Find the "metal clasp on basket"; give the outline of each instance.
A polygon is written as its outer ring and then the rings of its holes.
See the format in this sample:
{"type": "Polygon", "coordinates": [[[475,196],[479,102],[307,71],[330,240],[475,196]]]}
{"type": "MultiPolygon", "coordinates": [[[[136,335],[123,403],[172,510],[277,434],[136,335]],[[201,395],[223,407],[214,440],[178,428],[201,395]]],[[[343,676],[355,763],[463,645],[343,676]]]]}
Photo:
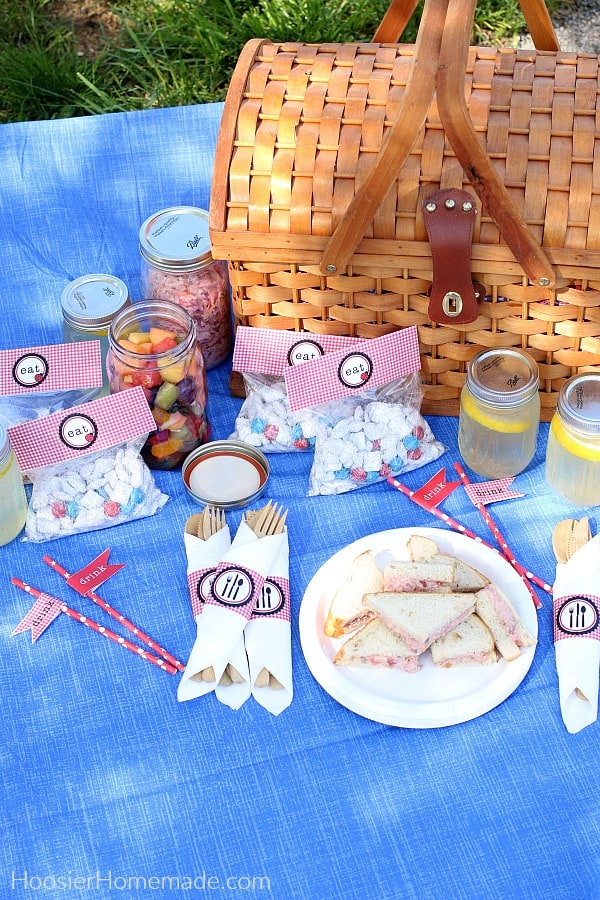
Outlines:
{"type": "Polygon", "coordinates": [[[468,324],[478,317],[478,294],[473,283],[471,272],[471,242],[477,210],[472,195],[459,189],[450,189],[434,192],[424,202],[424,218],[432,253],[433,272],[428,313],[431,320],[438,323],[468,324]]]}

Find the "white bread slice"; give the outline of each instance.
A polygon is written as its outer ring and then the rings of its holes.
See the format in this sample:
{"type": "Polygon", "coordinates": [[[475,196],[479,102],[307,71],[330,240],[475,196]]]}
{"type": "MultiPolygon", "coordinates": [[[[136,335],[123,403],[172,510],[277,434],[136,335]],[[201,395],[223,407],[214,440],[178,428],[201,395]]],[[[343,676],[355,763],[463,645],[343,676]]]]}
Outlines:
{"type": "Polygon", "coordinates": [[[497,662],[498,656],[495,649],[493,636],[490,630],[477,615],[472,614],[449,633],[432,644],[430,648],[434,664],[439,667],[449,668],[454,666],[481,665],[488,665],[497,662]]]}
{"type": "Polygon", "coordinates": [[[466,593],[409,592],[405,593],[391,592],[367,593],[362,601],[366,608],[376,613],[390,629],[403,638],[410,650],[416,653],[420,653],[427,649],[434,641],[440,639],[475,611],[475,595],[466,593]]]}
{"type": "Polygon", "coordinates": [[[421,663],[417,654],[411,652],[403,640],[389,629],[385,625],[380,619],[374,618],[348,639],[339,649],[334,659],[336,665],[375,667],[398,669],[408,672],[417,672],[421,667],[421,663]]]}
{"type": "Polygon", "coordinates": [[[475,594],[476,610],[477,614],[485,623],[492,633],[497,648],[501,655],[509,661],[515,659],[521,655],[521,648],[532,646],[536,643],[535,639],[524,625],[513,607],[504,594],[497,585],[491,583],[475,594]]]}
{"type": "Polygon", "coordinates": [[[410,536],[407,542],[407,550],[410,561],[429,561],[439,553],[439,549],[435,541],[428,537],[419,534],[415,534],[410,536]]]}
{"type": "Polygon", "coordinates": [[[348,569],[346,576],[334,595],[327,616],[324,629],[326,636],[338,638],[354,630],[373,618],[373,614],[366,610],[362,603],[362,598],[366,593],[379,591],[383,589],[383,573],[378,564],[372,551],[365,551],[353,560],[348,569]]]}
{"type": "Polygon", "coordinates": [[[387,564],[383,571],[383,590],[397,592],[412,591],[451,592],[455,574],[455,566],[453,561],[440,560],[438,556],[434,560],[425,562],[419,561],[412,562],[394,561],[387,564]]]}
{"type": "Polygon", "coordinates": [[[451,590],[460,592],[464,591],[469,592],[476,592],[489,584],[489,579],[482,573],[455,556],[443,554],[439,554],[431,560],[434,562],[454,562],[454,578],[451,590]]]}

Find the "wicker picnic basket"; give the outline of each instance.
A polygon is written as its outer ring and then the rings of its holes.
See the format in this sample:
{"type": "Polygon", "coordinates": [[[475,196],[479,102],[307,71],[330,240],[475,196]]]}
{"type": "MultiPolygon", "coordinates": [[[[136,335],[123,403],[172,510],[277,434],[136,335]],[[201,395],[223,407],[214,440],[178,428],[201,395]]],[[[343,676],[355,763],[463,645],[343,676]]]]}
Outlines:
{"type": "MultiPolygon", "coordinates": [[[[468,360],[483,347],[519,347],[529,352],[539,364],[542,419],[550,419],[563,381],[579,371],[600,370],[600,152],[600,72],[598,56],[560,52],[543,0],[522,0],[521,5],[537,50],[518,50],[469,46],[476,0],[426,0],[416,45],[394,43],[416,6],[415,0],[393,0],[371,44],[277,44],[262,39],[249,42],[240,55],[226,99],[217,147],[210,210],[210,232],[214,257],[228,260],[236,325],[371,337],[416,324],[420,342],[425,413],[456,415],[468,360]]],[[[240,394],[243,382],[232,373],[231,392],[240,394]]]]}

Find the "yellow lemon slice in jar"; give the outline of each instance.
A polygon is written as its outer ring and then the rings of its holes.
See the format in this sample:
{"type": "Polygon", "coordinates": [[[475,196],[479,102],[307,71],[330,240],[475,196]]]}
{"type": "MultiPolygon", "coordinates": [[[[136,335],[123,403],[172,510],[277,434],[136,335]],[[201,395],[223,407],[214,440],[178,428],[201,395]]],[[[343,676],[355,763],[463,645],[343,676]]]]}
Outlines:
{"type": "Polygon", "coordinates": [[[464,413],[474,421],[484,427],[494,431],[499,431],[507,433],[521,433],[527,430],[529,424],[527,420],[521,421],[511,421],[501,418],[495,418],[482,410],[482,408],[475,403],[471,395],[464,390],[461,397],[461,405],[464,413]]]}
{"type": "Polygon", "coordinates": [[[557,414],[552,419],[550,428],[552,433],[559,444],[569,453],[574,456],[591,461],[600,461],[600,445],[597,439],[593,441],[586,441],[585,436],[577,437],[572,436],[567,430],[557,414]]]}

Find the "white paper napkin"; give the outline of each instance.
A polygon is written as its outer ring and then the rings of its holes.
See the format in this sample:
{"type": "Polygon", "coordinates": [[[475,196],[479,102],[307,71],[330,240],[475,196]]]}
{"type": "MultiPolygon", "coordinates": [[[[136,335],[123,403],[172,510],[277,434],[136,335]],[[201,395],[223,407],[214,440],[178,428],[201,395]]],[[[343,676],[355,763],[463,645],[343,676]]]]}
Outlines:
{"type": "MultiPolygon", "coordinates": [[[[265,579],[272,567],[281,545],[283,534],[259,538],[243,519],[229,549],[223,554],[211,580],[210,590],[207,594],[198,625],[198,634],[193,650],[196,671],[213,667],[216,683],[211,685],[205,682],[194,682],[198,696],[217,686],[229,662],[235,665],[234,657],[239,659],[240,649],[244,629],[260,594],[265,579]]],[[[232,691],[228,705],[235,705],[238,701],[237,693],[232,691]]],[[[179,699],[190,699],[181,695],[178,690],[179,699]]],[[[224,696],[219,688],[220,699],[224,696]]]]}
{"type": "Polygon", "coordinates": [[[566,564],[557,564],[553,595],[554,634],[559,690],[560,706],[563,720],[569,733],[576,733],[597,720],[600,664],[600,533],[577,551],[566,564]]]}
{"type": "Polygon", "coordinates": [[[250,620],[246,626],[244,634],[245,646],[249,664],[253,698],[276,716],[291,704],[293,696],[291,641],[291,624],[289,578],[289,550],[287,527],[283,534],[280,549],[265,583],[250,620]],[[269,682],[261,686],[265,678],[265,671],[269,682]]]}
{"type": "Polygon", "coordinates": [[[178,700],[183,701],[196,698],[215,689],[215,682],[200,681],[200,674],[205,667],[202,663],[202,656],[200,636],[204,600],[210,588],[211,581],[217,566],[231,545],[230,527],[226,525],[206,540],[189,533],[184,532],[184,542],[187,560],[187,576],[194,617],[197,624],[197,637],[189,657],[185,670],[179,683],[177,692],[178,700]]]}

